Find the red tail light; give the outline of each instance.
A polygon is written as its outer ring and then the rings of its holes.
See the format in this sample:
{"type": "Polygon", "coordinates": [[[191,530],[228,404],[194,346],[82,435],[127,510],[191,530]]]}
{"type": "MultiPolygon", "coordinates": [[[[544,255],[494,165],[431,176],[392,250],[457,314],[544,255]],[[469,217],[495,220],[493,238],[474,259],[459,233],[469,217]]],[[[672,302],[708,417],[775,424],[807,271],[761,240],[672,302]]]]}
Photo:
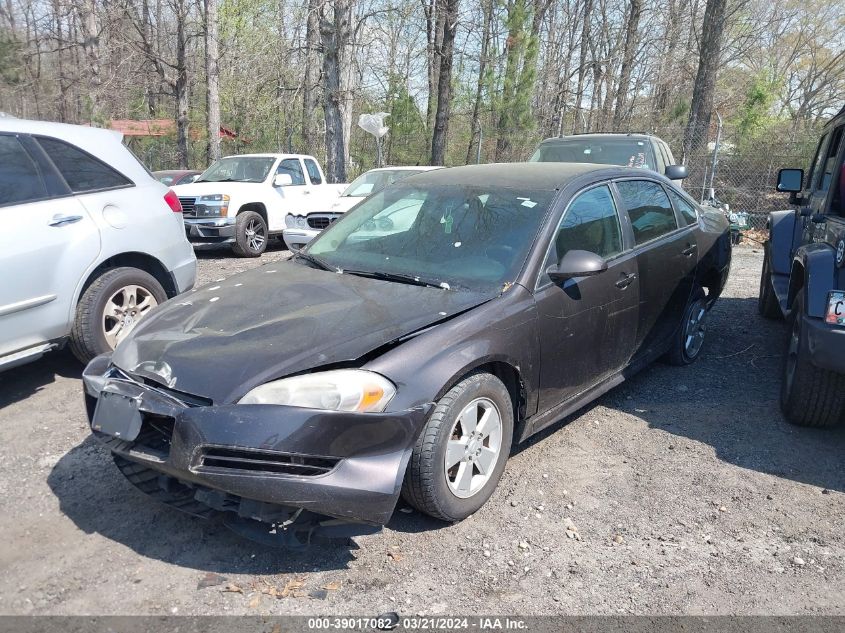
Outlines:
{"type": "Polygon", "coordinates": [[[168,190],[164,197],[165,202],[168,204],[172,211],[178,213],[182,213],[182,207],[177,195],[172,190],[168,190]]]}

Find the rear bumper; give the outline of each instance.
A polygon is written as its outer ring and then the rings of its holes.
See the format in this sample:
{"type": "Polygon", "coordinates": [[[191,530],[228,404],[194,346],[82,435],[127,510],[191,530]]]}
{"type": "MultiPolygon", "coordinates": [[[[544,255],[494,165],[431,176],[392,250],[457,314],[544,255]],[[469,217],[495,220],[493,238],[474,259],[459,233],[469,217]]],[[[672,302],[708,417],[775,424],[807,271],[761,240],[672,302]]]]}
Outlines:
{"type": "Polygon", "coordinates": [[[110,356],[96,357],[82,373],[90,425],[97,400],[106,383],[138,401],[144,421],[140,434],[130,442],[92,430],[98,440],[116,454],[168,476],[196,490],[196,500],[219,510],[236,509],[243,499],[283,508],[295,508],[354,522],[382,525],[388,521],[397,502],[407,461],[431,406],[394,413],[372,414],[345,413],[269,405],[190,406],[180,403],[165,391],[134,382],[109,366],[110,356]],[[155,426],[170,428],[169,439],[151,430],[155,426]]]}
{"type": "Polygon", "coordinates": [[[235,218],[224,217],[220,218],[184,218],[184,222],[186,234],[189,241],[195,243],[219,243],[234,242],[235,236],[235,218]]]}
{"type": "Polygon", "coordinates": [[[195,285],[197,264],[195,256],[191,252],[192,258],[175,267],[170,272],[178,295],[189,290],[195,285]]]}
{"type": "Polygon", "coordinates": [[[802,338],[799,352],[814,365],[822,369],[845,374],[845,327],[831,325],[818,318],[801,315],[802,321],[802,338]]]}
{"type": "Polygon", "coordinates": [[[317,229],[285,229],[283,232],[283,237],[286,244],[290,250],[297,250],[308,244],[312,239],[318,235],[321,231],[317,229]]]}

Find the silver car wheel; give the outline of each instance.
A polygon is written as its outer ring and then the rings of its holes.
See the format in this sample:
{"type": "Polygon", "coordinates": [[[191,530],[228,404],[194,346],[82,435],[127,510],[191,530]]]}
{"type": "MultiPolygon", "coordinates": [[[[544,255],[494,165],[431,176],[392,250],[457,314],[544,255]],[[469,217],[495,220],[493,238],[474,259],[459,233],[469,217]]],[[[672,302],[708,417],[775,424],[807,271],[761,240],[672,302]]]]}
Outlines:
{"type": "Polygon", "coordinates": [[[101,321],[103,333],[108,344],[114,349],[134,328],[138,321],[151,310],[158,305],[158,301],[148,289],[138,285],[128,285],[120,289],[112,295],[106,303],[101,321]]]}
{"type": "Polygon", "coordinates": [[[499,460],[502,444],[502,422],[501,415],[496,405],[492,400],[482,397],[471,401],[461,412],[453,424],[447,446],[444,464],[445,476],[449,489],[457,498],[469,498],[482,489],[490,478],[499,460]]]}
{"type": "Polygon", "coordinates": [[[692,359],[696,358],[700,351],[704,341],[706,328],[704,322],[706,314],[705,300],[702,298],[693,303],[690,308],[685,326],[684,337],[684,346],[685,352],[688,358],[692,359]]]}

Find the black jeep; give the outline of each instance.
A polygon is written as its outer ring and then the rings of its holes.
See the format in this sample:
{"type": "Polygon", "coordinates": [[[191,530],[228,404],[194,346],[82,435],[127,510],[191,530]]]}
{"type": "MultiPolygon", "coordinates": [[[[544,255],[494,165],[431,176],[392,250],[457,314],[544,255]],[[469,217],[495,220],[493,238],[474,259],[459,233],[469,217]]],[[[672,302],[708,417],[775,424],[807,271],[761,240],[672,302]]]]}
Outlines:
{"type": "Polygon", "coordinates": [[[845,140],[845,107],[825,127],[806,180],[802,169],[781,169],[778,175],[777,191],[791,193],[790,201],[799,209],[770,213],[758,304],[760,313],[767,318],[786,318],[790,329],[781,389],[781,406],[786,417],[793,423],[806,426],[831,426],[841,421],[845,412],[845,267],[845,140]]]}

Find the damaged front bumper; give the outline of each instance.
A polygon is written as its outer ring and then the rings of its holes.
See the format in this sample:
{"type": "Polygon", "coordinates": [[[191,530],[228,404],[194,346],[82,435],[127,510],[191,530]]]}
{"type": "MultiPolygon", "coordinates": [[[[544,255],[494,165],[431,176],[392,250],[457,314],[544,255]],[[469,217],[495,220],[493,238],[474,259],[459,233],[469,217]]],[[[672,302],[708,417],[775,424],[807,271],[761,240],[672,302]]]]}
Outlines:
{"type": "Polygon", "coordinates": [[[352,522],[381,526],[389,520],[397,502],[407,461],[431,405],[393,413],[348,413],[272,405],[213,405],[209,402],[130,375],[110,364],[110,354],[94,358],[83,373],[86,407],[93,434],[116,455],[161,474],[159,483],[163,489],[177,482],[182,495],[190,490],[191,502],[273,523],[299,509],[352,522]],[[135,402],[140,416],[140,427],[116,436],[102,431],[109,425],[94,423],[94,412],[105,389],[110,397],[120,396],[135,402]]]}

